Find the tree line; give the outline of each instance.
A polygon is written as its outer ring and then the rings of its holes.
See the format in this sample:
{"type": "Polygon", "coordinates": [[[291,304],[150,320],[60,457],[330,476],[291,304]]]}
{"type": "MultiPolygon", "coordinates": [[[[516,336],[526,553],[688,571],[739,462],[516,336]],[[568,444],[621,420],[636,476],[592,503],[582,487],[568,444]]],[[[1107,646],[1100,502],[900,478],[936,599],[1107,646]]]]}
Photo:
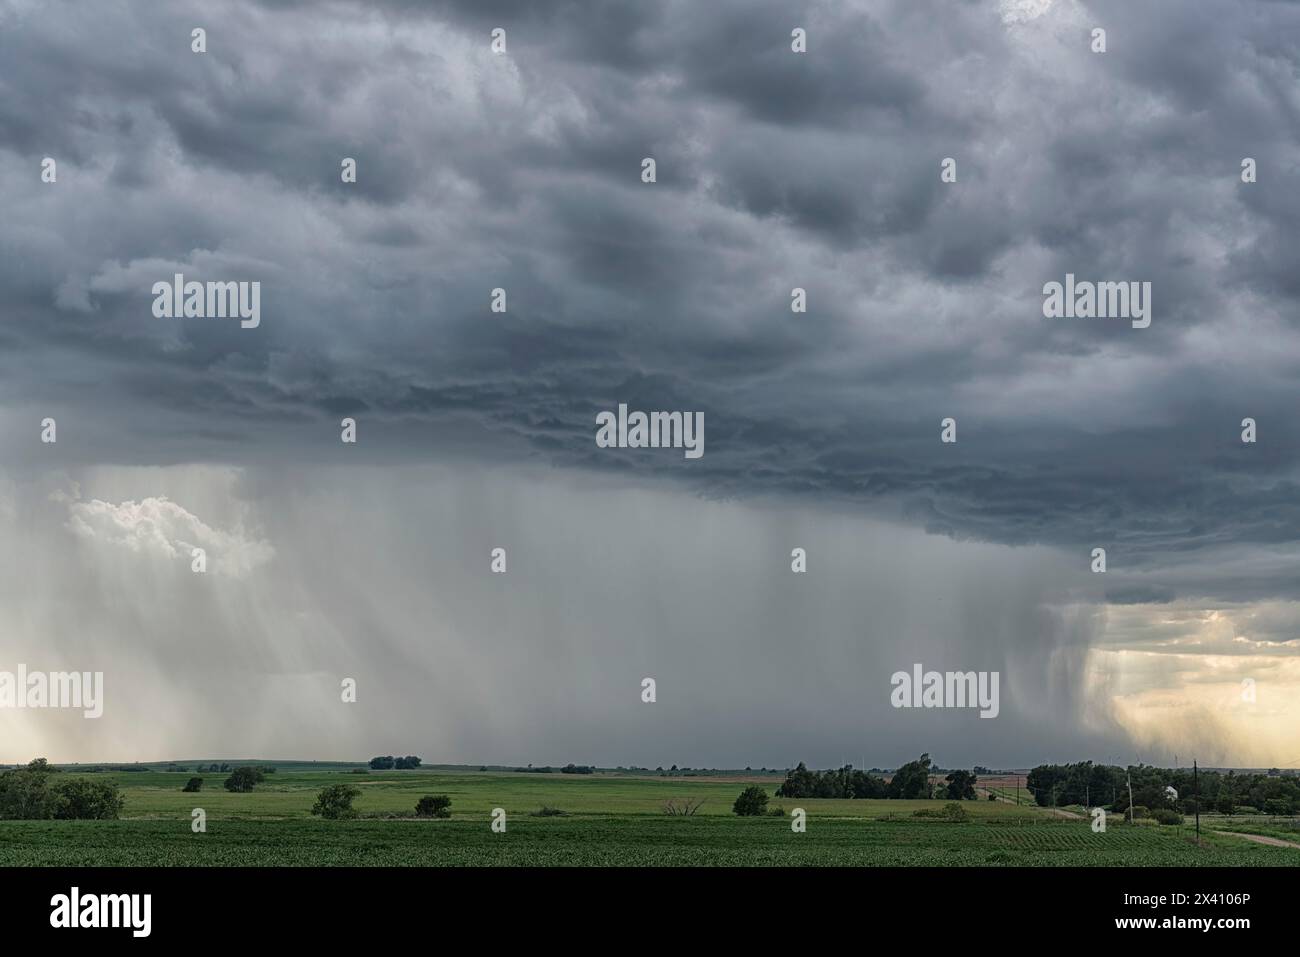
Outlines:
{"type": "Polygon", "coordinates": [[[1026,777],[1026,784],[1039,806],[1079,805],[1104,806],[1113,811],[1126,813],[1130,805],[1129,789],[1131,784],[1133,806],[1138,808],[1178,810],[1187,813],[1214,811],[1225,814],[1260,812],[1289,817],[1300,811],[1300,777],[1273,769],[1266,773],[1237,774],[1235,770],[1225,772],[1185,769],[1170,769],[1141,765],[1125,768],[1088,762],[1069,764],[1045,764],[1033,768],[1026,777]],[[1174,788],[1176,798],[1165,788],[1174,788]]]}
{"type": "Polygon", "coordinates": [[[376,770],[413,769],[420,767],[421,757],[415,756],[395,757],[391,755],[373,757],[369,762],[369,768],[376,770]]]}
{"type": "Polygon", "coordinates": [[[788,772],[784,781],[776,792],[777,797],[800,798],[907,799],[945,798],[951,800],[975,800],[975,771],[953,770],[937,785],[931,785],[932,761],[928,752],[916,759],[899,767],[888,780],[873,773],[853,769],[851,765],[819,772],[808,769],[803,762],[788,772]]]}

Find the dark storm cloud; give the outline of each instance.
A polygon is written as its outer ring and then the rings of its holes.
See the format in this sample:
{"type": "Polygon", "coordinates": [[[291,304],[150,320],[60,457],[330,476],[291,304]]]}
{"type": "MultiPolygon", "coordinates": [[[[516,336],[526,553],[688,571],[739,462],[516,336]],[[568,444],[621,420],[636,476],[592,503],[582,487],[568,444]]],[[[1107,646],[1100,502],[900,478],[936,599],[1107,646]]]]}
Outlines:
{"type": "Polygon", "coordinates": [[[0,372],[5,462],[24,464],[31,417],[60,412],[62,464],[311,461],[331,454],[340,415],[362,417],[367,454],[382,460],[509,456],[677,478],[704,495],[741,497],[773,492],[901,512],[936,534],[997,542],[1110,548],[1111,568],[1155,578],[1115,583],[1114,601],[1167,600],[1188,589],[1229,590],[1228,598],[1296,592],[1282,565],[1248,581],[1174,570],[1168,556],[1293,541],[1300,535],[1294,381],[1300,369],[1298,199],[1300,8],[1292,4],[1057,2],[1039,18],[1005,23],[999,3],[467,3],[0,6],[0,279],[7,295],[0,372]],[[699,461],[596,450],[594,414],[617,405],[706,411],[707,453],[699,461]],[[1069,271],[1084,279],[1151,280],[1155,319],[1146,331],[1119,322],[1042,319],[1041,285],[1069,271]],[[263,281],[262,327],[152,318],[149,287],[172,276],[263,281]],[[939,444],[939,420],[958,418],[958,444],[939,444]],[[507,29],[509,55],[490,54],[488,31],[507,29]],[[44,155],[60,162],[56,186],[37,179],[44,155]],[[492,288],[508,290],[509,314],[488,313],[492,288]],[[1238,441],[1244,416],[1260,422],[1257,446],[1238,441]],[[641,157],[658,159],[658,184],[639,182],[641,157]],[[1087,50],[1092,26],[1108,29],[1108,53],[1087,50]],[[808,289],[809,314],[789,312],[793,286],[808,289]],[[808,54],[789,52],[792,27],[808,28],[808,54]],[[189,30],[207,28],[209,53],[190,53],[189,30]],[[338,181],[343,156],[358,159],[358,184],[338,181]],[[1259,161],[1259,183],[1240,183],[1241,157],[1259,161]],[[940,183],[939,161],[957,158],[959,183],[940,183]]]}

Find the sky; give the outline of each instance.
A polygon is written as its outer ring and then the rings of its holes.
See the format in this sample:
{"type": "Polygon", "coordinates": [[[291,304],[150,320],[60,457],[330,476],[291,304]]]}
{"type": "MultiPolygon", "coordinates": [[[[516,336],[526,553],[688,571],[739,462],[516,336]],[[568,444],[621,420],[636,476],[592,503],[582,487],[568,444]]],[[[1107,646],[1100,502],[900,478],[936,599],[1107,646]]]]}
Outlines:
{"type": "Polygon", "coordinates": [[[1100,0],[571,2],[40,2],[0,1],[0,669],[103,671],[104,714],[0,707],[0,761],[114,761],[241,757],[348,759],[418,753],[426,763],[891,767],[927,751],[943,766],[1026,767],[1049,761],[1300,767],[1300,433],[1293,385],[1300,370],[1300,3],[1100,0]],[[704,414],[704,452],[599,446],[595,417],[619,407],[704,414]],[[1044,286],[1066,278],[1151,283],[1151,321],[1044,317],[1044,286]],[[999,674],[1000,710],[893,708],[891,676],[913,668],[999,674]],[[153,287],[180,272],[187,280],[260,282],[260,320],[155,316],[153,287]]]}

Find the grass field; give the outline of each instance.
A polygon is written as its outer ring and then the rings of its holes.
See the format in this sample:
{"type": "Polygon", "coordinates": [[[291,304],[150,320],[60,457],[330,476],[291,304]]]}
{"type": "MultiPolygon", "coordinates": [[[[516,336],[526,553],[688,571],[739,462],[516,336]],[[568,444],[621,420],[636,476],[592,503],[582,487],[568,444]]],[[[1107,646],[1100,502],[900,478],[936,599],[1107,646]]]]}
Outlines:
{"type": "Polygon", "coordinates": [[[225,774],[206,773],[204,790],[194,795],[180,791],[190,773],[154,771],[97,773],[120,784],[128,802],[119,821],[0,821],[0,865],[776,865],[1300,865],[1300,850],[1265,846],[1207,831],[1203,846],[1194,845],[1187,828],[1113,825],[1103,834],[1093,833],[1087,820],[1055,818],[1038,809],[985,800],[963,802],[971,820],[955,824],[914,817],[916,809],[942,807],[940,801],[771,800],[786,816],[738,819],[730,805],[745,784],[757,779],[772,795],[781,778],[742,775],[682,778],[432,770],[350,773],[345,767],[282,766],[252,793],[232,794],[219,787],[225,774]],[[356,785],[362,792],[354,804],[360,819],[326,822],[309,815],[318,790],[340,781],[356,785]],[[447,794],[453,800],[451,819],[414,819],[414,804],[423,794],[447,794]],[[667,817],[662,806],[670,797],[705,800],[695,817],[667,817]],[[797,806],[808,811],[807,833],[792,833],[788,812],[797,806]],[[489,815],[498,806],[507,812],[507,832],[492,833],[489,815]],[[207,833],[191,832],[191,811],[198,806],[207,812],[207,833]],[[565,811],[565,816],[533,817],[544,804],[565,811]]]}

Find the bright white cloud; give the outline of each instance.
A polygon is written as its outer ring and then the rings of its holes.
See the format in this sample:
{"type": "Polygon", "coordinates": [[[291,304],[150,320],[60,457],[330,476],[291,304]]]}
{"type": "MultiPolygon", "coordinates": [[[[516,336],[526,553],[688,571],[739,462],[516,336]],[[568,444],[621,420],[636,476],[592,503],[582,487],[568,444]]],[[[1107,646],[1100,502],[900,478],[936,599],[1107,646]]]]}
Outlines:
{"type": "Polygon", "coordinates": [[[115,504],[97,499],[86,502],[73,502],[69,507],[68,527],[82,539],[145,554],[190,560],[192,548],[199,547],[207,551],[210,570],[234,577],[245,577],[253,568],[273,558],[274,550],[269,543],[248,535],[242,527],[226,530],[212,527],[177,503],[163,496],[115,504]]]}

